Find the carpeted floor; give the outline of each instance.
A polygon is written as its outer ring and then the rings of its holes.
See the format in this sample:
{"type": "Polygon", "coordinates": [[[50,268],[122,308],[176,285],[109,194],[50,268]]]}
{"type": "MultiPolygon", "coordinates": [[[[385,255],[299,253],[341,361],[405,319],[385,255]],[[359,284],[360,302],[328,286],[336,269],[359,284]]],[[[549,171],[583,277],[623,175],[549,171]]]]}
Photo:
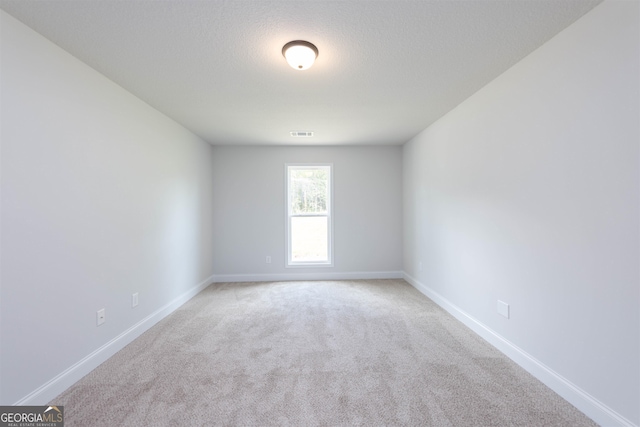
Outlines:
{"type": "Polygon", "coordinates": [[[335,281],[213,284],[137,339],[51,402],[65,407],[66,426],[353,426],[595,426],[592,421],[402,280],[372,280],[364,281],[335,281]]]}

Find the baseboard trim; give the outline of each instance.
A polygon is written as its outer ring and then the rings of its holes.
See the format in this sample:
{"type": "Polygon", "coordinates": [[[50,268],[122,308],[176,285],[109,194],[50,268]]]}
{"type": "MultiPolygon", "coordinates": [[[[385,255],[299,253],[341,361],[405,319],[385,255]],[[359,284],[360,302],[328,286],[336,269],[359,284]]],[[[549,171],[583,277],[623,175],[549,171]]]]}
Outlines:
{"type": "Polygon", "coordinates": [[[403,278],[414,287],[495,347],[520,366],[600,425],[610,427],[616,426],[625,427],[638,427],[637,425],[604,404],[517,346],[474,318],[430,288],[406,273],[403,273],[403,278]]]}
{"type": "Polygon", "coordinates": [[[13,405],[43,405],[48,403],[105,361],[160,321],[210,285],[213,281],[213,275],[160,308],[93,352],[88,355],[17,402],[13,405]]]}
{"type": "Polygon", "coordinates": [[[373,272],[327,272],[305,273],[262,274],[239,274],[213,275],[213,281],[217,283],[234,282],[263,282],[286,281],[302,281],[325,280],[353,280],[364,279],[368,280],[377,279],[403,279],[403,271],[375,271],[373,272]]]}

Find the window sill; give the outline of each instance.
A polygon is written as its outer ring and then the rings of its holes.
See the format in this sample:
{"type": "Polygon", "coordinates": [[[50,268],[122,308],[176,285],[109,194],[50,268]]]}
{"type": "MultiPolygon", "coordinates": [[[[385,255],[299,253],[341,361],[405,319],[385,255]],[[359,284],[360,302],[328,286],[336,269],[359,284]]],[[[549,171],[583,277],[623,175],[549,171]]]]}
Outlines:
{"type": "Polygon", "coordinates": [[[286,265],[285,267],[288,268],[306,268],[327,267],[333,267],[333,263],[331,262],[302,262],[298,263],[291,263],[286,265]]]}

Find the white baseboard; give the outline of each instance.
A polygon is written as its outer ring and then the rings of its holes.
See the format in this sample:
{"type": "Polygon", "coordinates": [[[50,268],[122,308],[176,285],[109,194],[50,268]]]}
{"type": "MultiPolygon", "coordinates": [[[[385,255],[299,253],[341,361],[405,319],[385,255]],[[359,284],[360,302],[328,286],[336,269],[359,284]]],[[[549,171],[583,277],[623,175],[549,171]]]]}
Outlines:
{"type": "Polygon", "coordinates": [[[403,273],[403,278],[414,287],[499,350],[512,360],[593,420],[604,427],[639,427],[592,396],[517,346],[498,334],[428,287],[406,273],[403,273]]]}
{"type": "Polygon", "coordinates": [[[218,275],[213,275],[213,281],[217,283],[230,282],[262,282],[285,281],[331,280],[386,279],[403,279],[403,272],[399,271],[374,271],[372,272],[329,272],[307,273],[260,274],[240,274],[218,275]]]}
{"type": "Polygon", "coordinates": [[[213,282],[213,275],[157,310],[90,354],[85,357],[23,398],[18,401],[13,405],[43,405],[48,403],[57,396],[78,381],[113,355],[182,305],[203,290],[213,282]]]}

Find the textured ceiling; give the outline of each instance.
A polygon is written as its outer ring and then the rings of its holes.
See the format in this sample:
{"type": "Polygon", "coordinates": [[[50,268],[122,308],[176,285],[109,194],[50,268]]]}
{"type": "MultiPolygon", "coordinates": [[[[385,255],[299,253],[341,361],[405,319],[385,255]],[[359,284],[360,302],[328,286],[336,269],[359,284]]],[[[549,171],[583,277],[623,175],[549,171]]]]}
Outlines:
{"type": "Polygon", "coordinates": [[[375,1],[353,0],[331,1],[303,0],[294,1],[154,0],[0,0],[0,7],[131,92],[213,144],[402,144],[597,5],[602,0],[497,0],[375,1]],[[305,72],[290,69],[281,54],[282,45],[294,39],[308,40],[316,45],[320,53],[315,65],[305,72]],[[314,138],[296,139],[288,134],[295,130],[314,131],[314,138]]]}

